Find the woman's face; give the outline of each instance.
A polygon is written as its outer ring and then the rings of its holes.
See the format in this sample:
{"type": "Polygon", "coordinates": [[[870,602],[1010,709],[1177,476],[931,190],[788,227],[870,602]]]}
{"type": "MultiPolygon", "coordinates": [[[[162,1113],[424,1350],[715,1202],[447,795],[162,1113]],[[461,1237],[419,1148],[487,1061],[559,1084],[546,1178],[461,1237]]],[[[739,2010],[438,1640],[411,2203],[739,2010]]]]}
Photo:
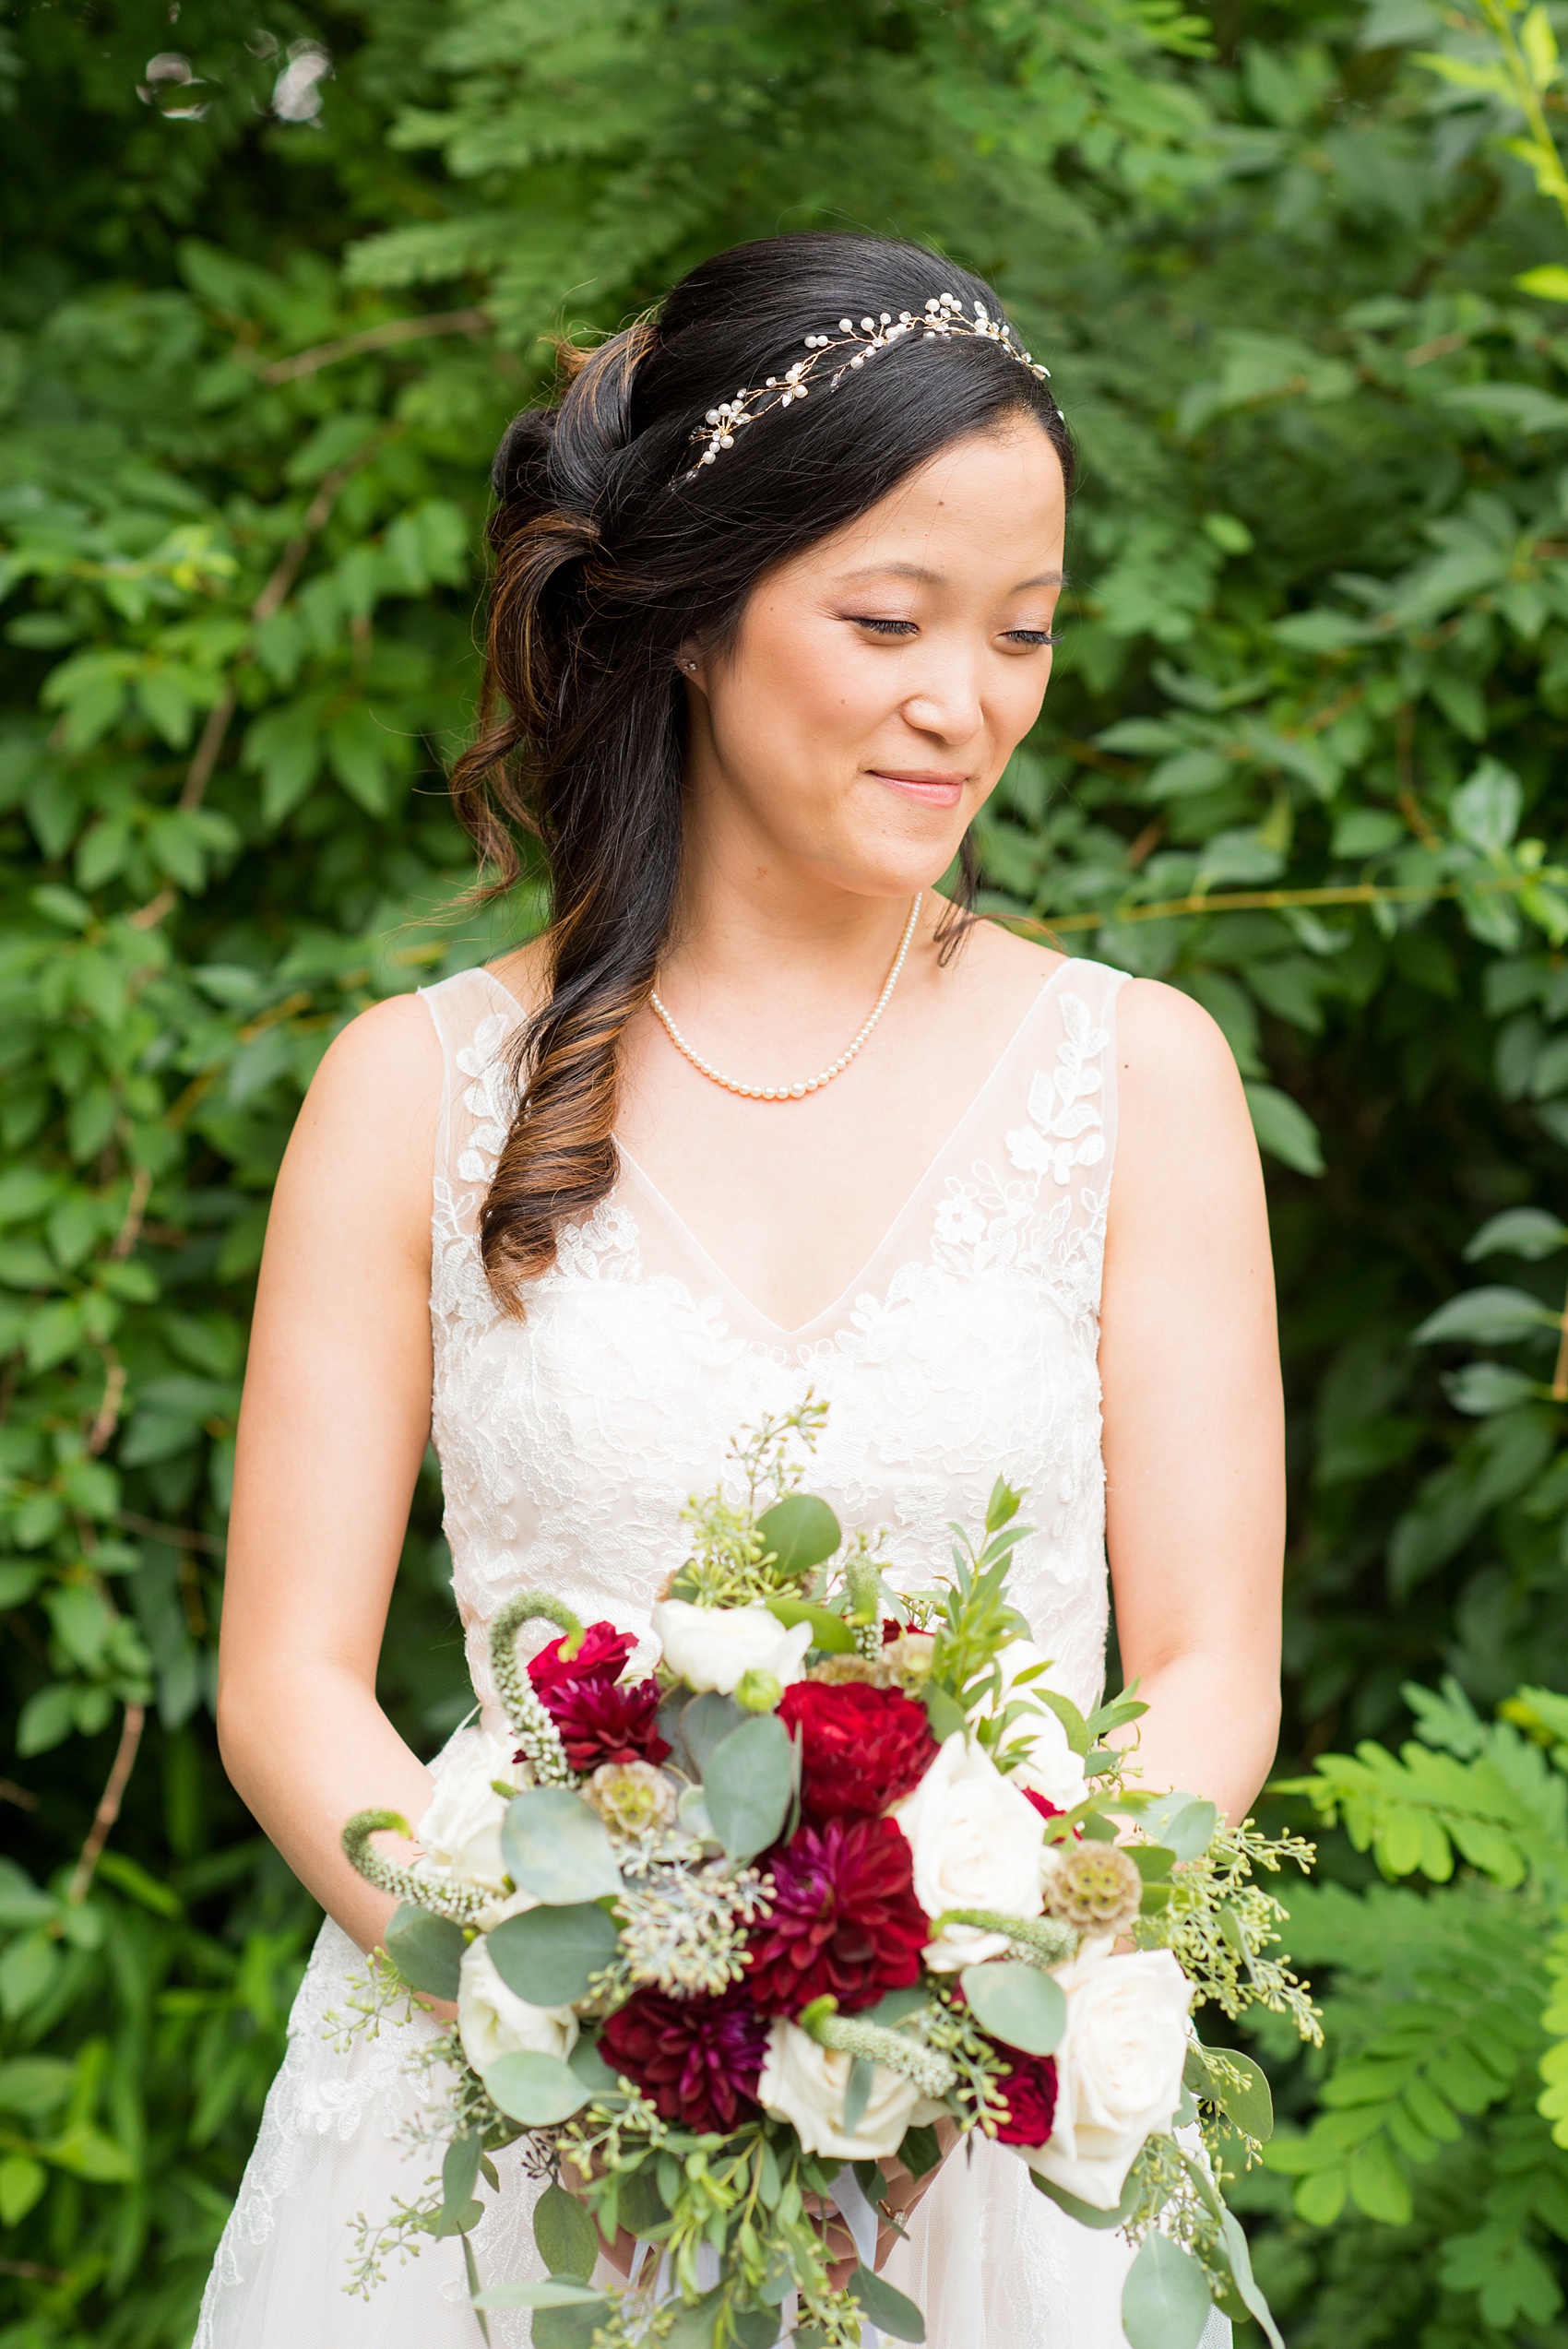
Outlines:
{"type": "Polygon", "coordinates": [[[953,443],[860,517],[767,574],[747,602],[734,644],[719,657],[693,654],[689,783],[698,857],[750,883],[774,885],[793,877],[865,896],[907,896],[937,881],[953,860],[963,834],[1038,715],[1051,667],[1049,632],[1061,585],[1065,500],[1061,463],[1041,426],[1023,415],[1013,425],[953,443]]]}

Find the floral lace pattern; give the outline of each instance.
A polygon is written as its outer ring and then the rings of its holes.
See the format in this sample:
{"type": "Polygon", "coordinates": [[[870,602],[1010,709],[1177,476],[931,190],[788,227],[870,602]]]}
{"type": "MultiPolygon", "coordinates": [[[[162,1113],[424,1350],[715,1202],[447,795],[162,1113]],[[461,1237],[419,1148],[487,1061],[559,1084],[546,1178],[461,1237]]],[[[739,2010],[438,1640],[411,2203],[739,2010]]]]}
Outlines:
{"type": "MultiPolygon", "coordinates": [[[[517,1587],[548,1586],[588,1619],[605,1617],[645,1640],[651,1604],[683,1553],[681,1504],[719,1477],[732,1433],[814,1388],[831,1408],[811,1479],[849,1524],[882,1524],[897,1574],[912,1588],[944,1572],[950,1558],[949,1519],[977,1523],[996,1474],[1025,1489],[1034,1534],[1017,1554],[1012,1589],[1067,1689],[1087,1706],[1100,1682],[1107,1612],[1098,1349],[1100,1276],[1115,1130],[1111,1014],[1122,974],[1073,961],[1048,980],[991,1076],[850,1291],[814,1323],[787,1333],[766,1322],[707,1258],[632,1161],[592,1216],[560,1232],[556,1264],[529,1288],[526,1321],[498,1311],[478,1256],[478,1212],[511,1119],[505,1050],[521,1014],[488,971],[465,972],[425,992],[448,1071],[434,1169],[431,1306],[434,1355],[434,1414],[455,1582],[475,1691],[491,1706],[486,1626],[517,1587]]],[[[475,2337],[451,2243],[434,2246],[364,2304],[342,2300],[329,2278],[355,2209],[385,2214],[400,2187],[395,2138],[410,2109],[398,2034],[342,2058],[321,2037],[321,2016],[341,1991],[351,1946],[328,1924],[294,2013],[291,2047],[209,2287],[195,2349],[463,2349],[475,2337]]],[[[935,2349],[1123,2349],[1118,2301],[1123,2247],[1072,2227],[1028,2190],[1021,2165],[977,2159],[947,2166],[898,2262],[914,2262],[935,2349]]],[[[474,2240],[483,2275],[535,2274],[526,2182],[516,2178],[474,2240]]],[[[493,2333],[507,2347],[529,2337],[521,2318],[493,2333]]]]}

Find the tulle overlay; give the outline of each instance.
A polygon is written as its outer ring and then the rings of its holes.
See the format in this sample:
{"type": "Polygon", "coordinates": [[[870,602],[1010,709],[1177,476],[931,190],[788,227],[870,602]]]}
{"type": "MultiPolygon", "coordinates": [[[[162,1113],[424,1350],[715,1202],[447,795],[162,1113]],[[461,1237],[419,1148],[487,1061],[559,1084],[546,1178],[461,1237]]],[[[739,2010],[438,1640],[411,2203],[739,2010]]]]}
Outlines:
{"type": "MultiPolygon", "coordinates": [[[[802,1330],[780,1331],[750,1305],[624,1153],[617,1190],[587,1224],[563,1232],[556,1267],[532,1288],[526,1323],[496,1314],[477,1257],[476,1216],[508,1122],[502,1055],[519,1010],[489,972],[463,973],[425,992],[447,1065],[434,1182],[432,1313],[435,1347],[434,1412],[457,1596],[484,1717],[499,1726],[485,1660],[487,1623],[516,1589],[550,1587],[588,1619],[607,1618],[645,1643],[652,1601],[683,1554],[680,1509],[689,1492],[712,1486],[733,1432],[814,1388],[831,1411],[811,1480],[849,1524],[882,1524],[905,1587],[929,1583],[947,1565],[950,1519],[977,1523],[995,1473],[1028,1489],[1028,1516],[1039,1530],[1019,1553],[1010,1584],[1063,1684],[1087,1707],[1101,1679],[1107,1607],[1097,1354],[1100,1263],[1115,1133],[1113,1009],[1122,974],[1074,961],[1056,970],[872,1259],[843,1296],[802,1330]]],[[[440,2145],[410,2141],[422,2089],[407,2060],[434,2028],[420,2018],[339,2048],[330,2029],[365,1961],[328,1921],[291,2018],[289,2047],[208,2284],[193,2349],[477,2349],[459,2243],[430,2241],[363,2298],[348,2295],[357,2216],[381,2224],[438,2169],[440,2145]]],[[[1123,2349],[1118,2303],[1129,2253],[1117,2236],[1077,2229],[1035,2190],[1020,2160],[982,2141],[946,2164],[887,2272],[924,2309],[931,2349],[1123,2349]]],[[[469,2240],[483,2281],[540,2276],[530,2227],[535,2189],[515,2152],[499,2159],[503,2189],[469,2240]]],[[[530,2331],[523,2314],[489,2319],[494,2349],[523,2349],[530,2331]]],[[[1229,2343],[1229,2326],[1214,2317],[1200,2349],[1229,2343]]]]}

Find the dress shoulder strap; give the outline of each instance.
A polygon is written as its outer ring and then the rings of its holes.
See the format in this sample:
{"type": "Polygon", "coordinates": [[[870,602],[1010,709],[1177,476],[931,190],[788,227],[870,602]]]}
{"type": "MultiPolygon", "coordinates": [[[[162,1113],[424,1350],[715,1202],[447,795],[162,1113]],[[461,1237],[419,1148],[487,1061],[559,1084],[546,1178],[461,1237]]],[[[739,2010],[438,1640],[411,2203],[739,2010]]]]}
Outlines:
{"type": "Polygon", "coordinates": [[[521,1008],[502,983],[482,967],[457,973],[420,992],[441,1042],[444,1068],[434,1169],[434,1211],[456,1229],[470,1233],[513,1120],[506,1048],[525,1017],[521,1008]]]}

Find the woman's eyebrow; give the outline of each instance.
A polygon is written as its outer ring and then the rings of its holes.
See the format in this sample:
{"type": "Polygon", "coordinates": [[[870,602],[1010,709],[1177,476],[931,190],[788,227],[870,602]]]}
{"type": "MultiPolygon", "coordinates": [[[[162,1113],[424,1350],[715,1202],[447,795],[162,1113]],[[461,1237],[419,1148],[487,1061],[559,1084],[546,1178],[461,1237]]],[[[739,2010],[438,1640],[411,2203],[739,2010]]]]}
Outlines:
{"type": "MultiPolygon", "coordinates": [[[[946,585],[945,575],[917,564],[903,563],[888,563],[869,565],[842,575],[839,586],[848,587],[876,579],[897,578],[929,586],[946,585]]],[[[1059,568],[1043,572],[1016,584],[1009,592],[1016,593],[1037,587],[1058,587],[1063,584],[1064,575],[1059,568]]]]}

